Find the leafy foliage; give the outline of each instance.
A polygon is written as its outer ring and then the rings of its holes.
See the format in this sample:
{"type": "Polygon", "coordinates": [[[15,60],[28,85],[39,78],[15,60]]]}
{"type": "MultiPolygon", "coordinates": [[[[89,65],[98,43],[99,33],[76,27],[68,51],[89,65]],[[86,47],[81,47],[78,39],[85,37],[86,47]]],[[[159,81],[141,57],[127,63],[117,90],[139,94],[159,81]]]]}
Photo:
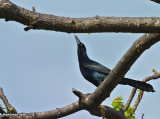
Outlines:
{"type": "MultiPolygon", "coordinates": [[[[125,103],[121,101],[123,101],[123,97],[121,96],[119,96],[113,100],[112,105],[115,110],[120,111],[122,108],[123,110],[124,104],[125,103]]],[[[134,114],[135,116],[134,109],[134,108],[130,106],[129,107],[125,112],[126,113],[124,113],[127,118],[130,119],[135,119],[135,118],[134,114]]]]}

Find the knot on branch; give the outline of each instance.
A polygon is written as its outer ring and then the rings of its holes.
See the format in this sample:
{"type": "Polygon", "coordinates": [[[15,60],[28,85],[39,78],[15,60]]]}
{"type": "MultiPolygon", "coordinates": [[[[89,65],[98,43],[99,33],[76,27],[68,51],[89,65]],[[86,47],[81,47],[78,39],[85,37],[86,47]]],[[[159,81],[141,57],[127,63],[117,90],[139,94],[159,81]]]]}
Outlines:
{"type": "Polygon", "coordinates": [[[90,94],[84,94],[79,91],[75,90],[77,89],[72,88],[72,92],[78,97],[79,97],[79,102],[81,106],[85,109],[89,110],[92,109],[92,108],[94,106],[90,105],[89,100],[88,98],[90,94]]]}

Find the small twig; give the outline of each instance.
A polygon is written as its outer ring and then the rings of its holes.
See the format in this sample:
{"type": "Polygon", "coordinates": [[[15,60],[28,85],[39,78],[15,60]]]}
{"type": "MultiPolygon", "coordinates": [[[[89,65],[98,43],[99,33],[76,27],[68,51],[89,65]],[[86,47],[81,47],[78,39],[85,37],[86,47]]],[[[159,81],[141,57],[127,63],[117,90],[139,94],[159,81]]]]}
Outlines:
{"type": "MultiPolygon", "coordinates": [[[[155,70],[153,70],[154,74],[154,75],[144,78],[142,81],[145,82],[149,81],[153,79],[157,79],[160,78],[160,73],[159,73],[155,70]]],[[[142,93],[140,89],[138,96],[138,97],[133,107],[135,108],[134,111],[135,112],[136,108],[137,110],[138,105],[140,102],[143,96],[143,91],[142,93]]]]}
{"type": "MultiPolygon", "coordinates": [[[[125,112],[127,110],[131,103],[134,97],[136,92],[136,88],[133,88],[133,89],[130,96],[123,109],[125,112]]],[[[160,78],[160,73],[158,73],[155,69],[151,71],[155,72],[154,73],[154,75],[150,76],[147,77],[142,80],[144,82],[145,82],[149,81],[153,79],[157,79],[160,78]]],[[[134,106],[136,107],[134,108],[137,108],[136,105],[137,107],[139,103],[142,98],[141,99],[137,99],[137,100],[134,106]]],[[[142,93],[138,94],[138,95],[142,97],[143,95],[144,94],[140,95],[142,93]]],[[[137,109],[133,110],[135,111],[137,109]]]]}
{"type": "Polygon", "coordinates": [[[140,90],[138,96],[138,97],[133,107],[134,107],[133,111],[135,112],[136,108],[137,110],[138,105],[140,102],[143,96],[144,92],[145,91],[140,90]]]}
{"type": "Polygon", "coordinates": [[[83,94],[79,91],[75,90],[77,89],[72,88],[72,92],[81,99],[82,98],[84,94],[83,94]]]}
{"type": "Polygon", "coordinates": [[[143,118],[141,119],[143,119],[144,115],[143,113],[141,117],[143,118]]]}
{"type": "Polygon", "coordinates": [[[123,109],[125,113],[126,109],[127,110],[130,105],[132,101],[134,96],[135,96],[136,92],[137,89],[135,88],[133,88],[129,98],[125,105],[123,109]]]}
{"type": "Polygon", "coordinates": [[[36,12],[35,9],[34,5],[33,7],[32,5],[32,11],[35,12],[36,12]]]}
{"type": "Polygon", "coordinates": [[[3,92],[3,90],[0,86],[0,97],[3,101],[7,109],[7,113],[12,113],[13,114],[17,113],[16,109],[10,104],[9,103],[6,97],[3,92]]]}
{"type": "Polygon", "coordinates": [[[155,73],[153,74],[160,74],[154,69],[151,70],[155,73]]]}
{"type": "Polygon", "coordinates": [[[160,73],[156,74],[155,74],[151,76],[145,78],[141,81],[145,82],[149,81],[153,79],[157,79],[160,78],[160,73]]]}

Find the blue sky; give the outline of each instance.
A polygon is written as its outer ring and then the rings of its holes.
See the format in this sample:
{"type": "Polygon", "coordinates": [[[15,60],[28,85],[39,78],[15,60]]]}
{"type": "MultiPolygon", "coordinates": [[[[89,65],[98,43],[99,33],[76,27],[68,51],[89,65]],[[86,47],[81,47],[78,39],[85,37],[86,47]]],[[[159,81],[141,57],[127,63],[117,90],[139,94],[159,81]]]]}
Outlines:
{"type": "MultiPolygon", "coordinates": [[[[40,30],[31,30],[27,32],[23,30],[25,26],[13,21],[5,22],[3,18],[0,21],[0,37],[1,35],[0,44],[0,85],[3,89],[10,103],[16,108],[18,112],[33,112],[53,110],[53,109],[63,107],[79,99],[72,93],[72,87],[84,93],[92,93],[96,88],[95,86],[85,80],[80,73],[77,56],[77,46],[74,38],[74,34],[59,32],[40,30]]],[[[28,0],[11,0],[13,3],[30,10],[35,6],[37,12],[51,14],[59,16],[78,17],[92,17],[97,15],[101,16],[130,17],[159,17],[160,5],[157,4],[148,0],[133,0],[135,1],[127,0],[103,0],[99,1],[83,0],[79,1],[71,0],[63,1],[65,0],[53,0],[55,1],[45,0],[34,1],[28,0]]],[[[111,69],[114,67],[127,50],[133,43],[137,39],[144,34],[118,33],[98,33],[84,34],[76,34],[79,38],[86,46],[89,57],[97,61],[111,69]]],[[[135,79],[136,80],[141,80],[146,77],[152,75],[152,69],[157,69],[160,73],[160,58],[159,53],[160,47],[160,43],[157,43],[148,50],[144,52],[142,56],[137,60],[126,75],[126,77],[135,79]]],[[[142,113],[144,113],[144,119],[159,119],[159,109],[160,105],[159,100],[160,87],[159,89],[160,81],[158,80],[156,81],[150,81],[149,83],[153,85],[157,93],[145,93],[143,98],[136,112],[137,119],[141,118],[142,113]]],[[[103,104],[110,106],[113,99],[119,96],[123,96],[125,101],[127,100],[132,88],[128,86],[118,85],[112,93],[109,98],[104,101],[103,104]]],[[[93,117],[86,111],[81,111],[63,118],[66,119],[78,119],[87,118],[98,119],[101,117],[93,117]]]]}

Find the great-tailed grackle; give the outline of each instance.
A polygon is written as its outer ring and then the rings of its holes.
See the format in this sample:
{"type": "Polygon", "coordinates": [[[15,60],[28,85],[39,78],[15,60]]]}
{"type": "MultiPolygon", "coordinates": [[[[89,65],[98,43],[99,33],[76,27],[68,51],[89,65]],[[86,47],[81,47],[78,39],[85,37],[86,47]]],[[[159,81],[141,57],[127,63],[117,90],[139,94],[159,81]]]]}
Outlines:
{"type": "MultiPolygon", "coordinates": [[[[80,41],[76,35],[75,34],[75,38],[78,46],[77,54],[78,52],[78,57],[79,65],[81,73],[85,79],[92,83],[93,84],[98,87],[104,80],[109,74],[111,70],[108,68],[97,62],[90,59],[87,54],[85,45],[82,43],[80,41]]],[[[152,86],[151,85],[144,82],[138,81],[131,79],[127,78],[123,78],[119,83],[120,84],[126,85],[130,85],[131,86],[139,89],[145,91],[150,92],[154,92],[154,90],[152,86]]]]}

